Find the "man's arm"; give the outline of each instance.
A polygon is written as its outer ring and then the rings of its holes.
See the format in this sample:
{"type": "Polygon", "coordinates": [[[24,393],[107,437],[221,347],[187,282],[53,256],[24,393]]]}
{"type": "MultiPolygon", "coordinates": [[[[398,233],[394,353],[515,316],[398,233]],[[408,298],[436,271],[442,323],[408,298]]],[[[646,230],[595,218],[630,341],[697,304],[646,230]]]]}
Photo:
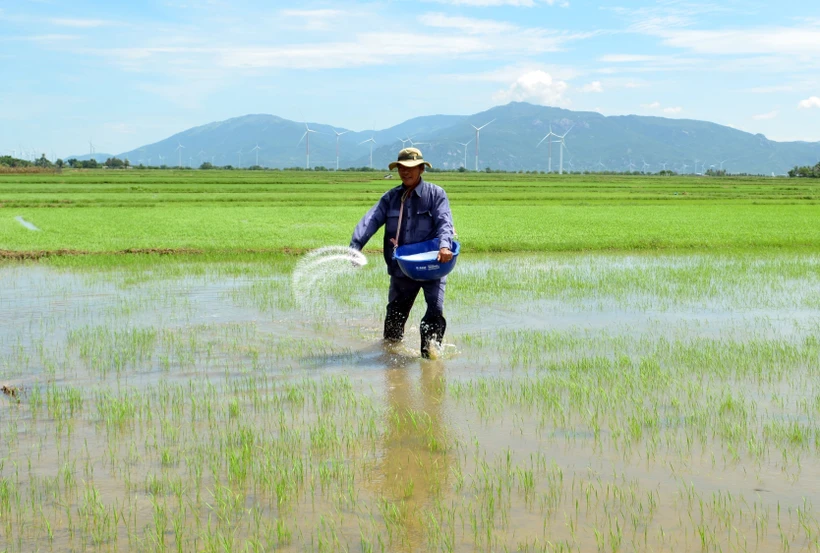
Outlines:
{"type": "Polygon", "coordinates": [[[356,226],[353,233],[350,244],[351,248],[361,251],[370,239],[386,221],[387,207],[386,196],[383,196],[378,203],[373,206],[363,217],[356,226]]]}
{"type": "Polygon", "coordinates": [[[437,259],[441,262],[449,262],[452,258],[452,243],[454,235],[454,229],[448,197],[442,188],[438,190],[433,199],[432,213],[436,227],[436,233],[439,240],[440,251],[437,259]]]}

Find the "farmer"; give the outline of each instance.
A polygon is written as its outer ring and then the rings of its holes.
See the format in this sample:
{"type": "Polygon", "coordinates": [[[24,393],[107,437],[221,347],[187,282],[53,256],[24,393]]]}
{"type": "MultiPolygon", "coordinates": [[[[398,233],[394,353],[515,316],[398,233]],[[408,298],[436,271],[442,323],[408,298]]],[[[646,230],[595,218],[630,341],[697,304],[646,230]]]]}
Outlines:
{"type": "Polygon", "coordinates": [[[350,245],[354,249],[361,250],[378,230],[385,225],[383,253],[390,279],[390,284],[383,336],[386,343],[394,343],[402,340],[406,321],[419,291],[423,289],[427,310],[420,324],[422,358],[430,358],[431,344],[438,345],[444,336],[446,325],[443,310],[446,277],[429,281],[417,281],[406,277],[393,258],[394,247],[438,238],[440,247],[437,260],[445,264],[454,257],[451,250],[454,233],[452,217],[447,196],[442,188],[421,178],[426,166],[432,168],[431,164],[423,159],[422,152],[415,148],[405,148],[399,152],[397,161],[389,165],[390,170],[397,168],[402,184],[387,191],[381,198],[364,216],[354,230],[350,245]]]}

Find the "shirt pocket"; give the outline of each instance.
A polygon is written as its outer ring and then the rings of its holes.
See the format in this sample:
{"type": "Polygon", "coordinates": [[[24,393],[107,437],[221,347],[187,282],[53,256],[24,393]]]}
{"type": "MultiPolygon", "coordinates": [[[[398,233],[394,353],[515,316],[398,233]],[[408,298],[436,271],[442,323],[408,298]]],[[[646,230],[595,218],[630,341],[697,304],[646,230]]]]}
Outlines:
{"type": "Polygon", "coordinates": [[[425,236],[429,234],[434,229],[432,213],[429,209],[419,209],[416,213],[416,232],[419,236],[419,240],[423,240],[425,236]]]}
{"type": "Polygon", "coordinates": [[[396,209],[394,210],[389,210],[387,214],[385,226],[385,232],[388,238],[395,238],[397,230],[400,210],[396,209]]]}

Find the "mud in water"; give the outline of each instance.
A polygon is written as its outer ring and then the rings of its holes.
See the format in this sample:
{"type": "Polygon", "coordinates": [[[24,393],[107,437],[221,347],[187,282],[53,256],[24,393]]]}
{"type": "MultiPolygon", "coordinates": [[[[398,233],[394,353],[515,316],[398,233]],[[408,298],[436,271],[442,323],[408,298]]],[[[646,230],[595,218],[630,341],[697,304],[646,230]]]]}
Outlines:
{"type": "Polygon", "coordinates": [[[421,296],[409,320],[404,343],[385,346],[380,341],[387,283],[382,264],[373,262],[326,283],[313,282],[308,303],[293,294],[292,263],[161,264],[139,268],[71,271],[43,265],[0,265],[0,421],[0,551],[93,550],[476,551],[768,551],[817,549],[820,529],[815,506],[820,500],[820,363],[820,259],[780,254],[767,257],[578,255],[464,258],[447,282],[448,331],[438,360],[420,359],[418,324],[425,310],[421,296]]]}

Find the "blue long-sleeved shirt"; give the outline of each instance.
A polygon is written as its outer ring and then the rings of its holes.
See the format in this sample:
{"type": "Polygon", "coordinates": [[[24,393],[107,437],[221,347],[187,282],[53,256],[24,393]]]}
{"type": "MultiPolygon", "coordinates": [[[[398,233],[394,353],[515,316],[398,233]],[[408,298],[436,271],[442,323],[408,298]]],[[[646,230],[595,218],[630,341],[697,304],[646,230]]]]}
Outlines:
{"type": "MultiPolygon", "coordinates": [[[[446,193],[440,186],[422,180],[405,201],[402,222],[402,230],[398,238],[398,245],[422,242],[439,237],[439,248],[446,247],[452,249],[454,230],[451,211],[446,193]]],[[[384,225],[384,258],[388,268],[388,273],[394,276],[399,276],[403,274],[392,256],[393,246],[389,239],[396,238],[402,196],[406,188],[402,184],[387,191],[381,198],[364,216],[356,226],[349,246],[360,251],[375,233],[384,225]]]]}

